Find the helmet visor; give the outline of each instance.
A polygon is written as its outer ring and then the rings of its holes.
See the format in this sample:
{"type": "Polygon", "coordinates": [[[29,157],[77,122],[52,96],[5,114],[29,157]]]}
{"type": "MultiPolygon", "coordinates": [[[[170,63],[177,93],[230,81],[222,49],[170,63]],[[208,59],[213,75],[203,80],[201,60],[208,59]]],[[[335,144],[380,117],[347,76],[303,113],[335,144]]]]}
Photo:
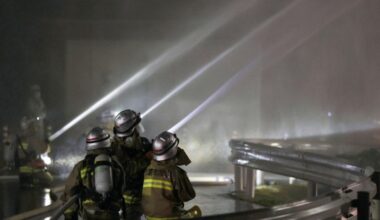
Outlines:
{"type": "Polygon", "coordinates": [[[111,143],[109,138],[106,139],[98,142],[87,142],[86,145],[86,149],[87,151],[99,149],[112,147],[111,146],[111,143]]]}
{"type": "Polygon", "coordinates": [[[118,130],[120,129],[114,128],[114,132],[116,136],[121,137],[128,137],[133,135],[136,129],[134,128],[133,128],[129,130],[123,131],[118,130]]]}

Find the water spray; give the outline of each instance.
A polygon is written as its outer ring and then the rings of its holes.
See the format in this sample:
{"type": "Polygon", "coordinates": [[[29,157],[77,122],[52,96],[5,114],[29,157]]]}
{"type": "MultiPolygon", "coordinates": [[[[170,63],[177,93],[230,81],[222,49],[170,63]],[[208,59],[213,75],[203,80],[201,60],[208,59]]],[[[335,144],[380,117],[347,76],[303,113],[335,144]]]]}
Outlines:
{"type": "Polygon", "coordinates": [[[154,60],[137,72],[123,83],[117,87],[105,96],[96,102],[80,114],[73,119],[68,123],[49,137],[49,141],[53,141],[90,114],[95,111],[114,98],[126,90],[126,89],[136,85],[153,74],[157,72],[158,69],[167,64],[186,52],[190,50],[206,38],[212,33],[222,26],[226,23],[236,15],[247,9],[247,5],[241,3],[239,4],[235,4],[230,7],[218,17],[206,25],[194,32],[154,60]]]}
{"type": "Polygon", "coordinates": [[[196,79],[202,75],[209,69],[220,61],[228,55],[237,48],[248,42],[250,38],[251,38],[262,29],[271,24],[275,20],[282,16],[283,14],[288,12],[288,10],[292,8],[300,2],[298,1],[294,1],[283,9],[278,13],[270,18],[265,22],[262,23],[243,38],[220,54],[212,60],[204,65],[188,78],[168,93],[144,112],[142,113],[141,117],[143,118],[153,111],[165,102],[178,93],[188,85],[196,79]]]}
{"type": "Polygon", "coordinates": [[[249,73],[254,72],[259,65],[256,65],[262,60],[270,60],[274,61],[266,65],[261,66],[261,70],[265,69],[275,64],[284,58],[296,49],[302,45],[324,27],[329,24],[342,14],[354,6],[355,4],[345,7],[338,13],[333,14],[333,16],[319,26],[307,33],[303,33],[303,36],[296,35],[299,37],[292,41],[288,38],[283,38],[282,41],[284,42],[276,42],[271,49],[266,50],[261,56],[251,62],[234,75],[214,92],[210,96],[191,112],[172,127],[168,131],[172,133],[175,133],[192,119],[199,114],[206,108],[214,101],[218,98],[225,94],[243,78],[249,73]],[[278,51],[276,50],[279,45],[286,45],[288,48],[278,51]]]}
{"type": "Polygon", "coordinates": [[[203,102],[196,108],[185,117],[181,120],[175,125],[168,130],[169,132],[174,133],[197,115],[200,113],[207,107],[216,99],[220,97],[230,90],[236,83],[240,81],[242,77],[248,73],[249,73],[253,66],[257,62],[252,62],[252,63],[248,65],[232,77],[220,87],[211,95],[203,102]]]}
{"type": "Polygon", "coordinates": [[[165,102],[183,89],[197,78],[202,75],[211,67],[223,58],[229,53],[231,52],[233,48],[231,47],[205,65],[192,75],[172,90],[161,99],[154,104],[148,109],[144,112],[142,113],[141,118],[143,118],[146,116],[165,102]]]}

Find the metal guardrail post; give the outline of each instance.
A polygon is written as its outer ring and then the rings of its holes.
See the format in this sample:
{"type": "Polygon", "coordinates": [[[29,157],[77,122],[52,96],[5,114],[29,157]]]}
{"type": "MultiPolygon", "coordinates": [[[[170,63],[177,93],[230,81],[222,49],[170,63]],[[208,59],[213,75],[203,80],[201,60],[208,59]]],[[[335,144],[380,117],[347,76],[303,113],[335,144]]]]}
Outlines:
{"type": "Polygon", "coordinates": [[[307,193],[309,198],[317,197],[318,195],[317,183],[309,181],[308,184],[307,193]]]}
{"type": "Polygon", "coordinates": [[[246,168],[246,173],[245,188],[244,190],[246,194],[249,198],[249,199],[253,199],[255,194],[256,184],[256,170],[254,170],[250,168],[246,168]]]}
{"type": "Polygon", "coordinates": [[[255,194],[256,184],[256,170],[253,169],[249,167],[236,166],[236,164],[234,168],[235,186],[235,191],[239,194],[247,199],[253,199],[255,194]]]}
{"type": "Polygon", "coordinates": [[[369,220],[370,218],[370,197],[369,192],[364,191],[360,191],[358,192],[357,209],[358,214],[357,216],[357,220],[369,220]]]}
{"type": "Polygon", "coordinates": [[[243,189],[243,182],[244,182],[243,178],[242,167],[240,166],[235,165],[234,168],[235,187],[235,191],[238,192],[242,191],[243,189]]]}
{"type": "Polygon", "coordinates": [[[242,170],[243,182],[242,187],[242,191],[245,192],[245,190],[247,187],[247,173],[248,169],[247,167],[243,167],[242,170]]]}

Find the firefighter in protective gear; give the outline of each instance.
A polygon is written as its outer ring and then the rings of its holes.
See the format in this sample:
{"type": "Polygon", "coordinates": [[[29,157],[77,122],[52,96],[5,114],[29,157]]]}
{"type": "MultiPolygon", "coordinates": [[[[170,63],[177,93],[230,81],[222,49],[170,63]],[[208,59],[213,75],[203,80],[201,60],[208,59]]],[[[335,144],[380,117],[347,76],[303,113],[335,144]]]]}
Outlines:
{"type": "Polygon", "coordinates": [[[86,146],[87,154],[84,160],[77,163],[70,174],[66,182],[64,193],[61,199],[64,203],[74,196],[78,194],[79,200],[66,210],[64,213],[66,219],[78,219],[78,214],[84,219],[121,219],[120,212],[125,216],[125,206],[122,194],[124,187],[125,174],[122,166],[115,156],[112,155],[111,143],[109,134],[99,127],[94,127],[88,134],[86,138],[86,146]]]}
{"type": "Polygon", "coordinates": [[[142,188],[145,170],[149,165],[151,160],[152,154],[151,150],[152,146],[149,140],[140,136],[140,133],[143,129],[141,123],[141,119],[140,114],[128,109],[117,114],[114,119],[114,137],[112,143],[113,150],[125,169],[126,175],[125,190],[123,195],[126,206],[126,210],[128,219],[140,219],[142,213],[141,204],[142,188]]]}
{"type": "Polygon", "coordinates": [[[187,176],[186,172],[177,166],[190,164],[191,162],[184,150],[178,147],[179,141],[175,134],[165,131],[155,138],[153,142],[153,159],[150,165],[145,172],[143,188],[143,196],[142,201],[144,214],[148,220],[161,220],[197,217],[201,215],[200,209],[196,206],[195,212],[192,212],[184,210],[184,202],[191,200],[195,197],[195,192],[190,181],[187,176]]]}

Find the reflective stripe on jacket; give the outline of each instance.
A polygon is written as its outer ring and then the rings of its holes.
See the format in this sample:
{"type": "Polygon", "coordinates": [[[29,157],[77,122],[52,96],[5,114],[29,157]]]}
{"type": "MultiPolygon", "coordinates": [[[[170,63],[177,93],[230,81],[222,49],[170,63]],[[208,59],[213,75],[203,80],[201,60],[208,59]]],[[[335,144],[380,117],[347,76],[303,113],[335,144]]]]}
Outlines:
{"type": "Polygon", "coordinates": [[[176,219],[183,213],[183,202],[187,201],[195,197],[195,193],[185,171],[175,165],[174,161],[161,161],[163,162],[152,161],[150,165],[145,172],[144,179],[142,204],[144,212],[148,219],[158,220],[163,219],[176,219]]]}
{"type": "Polygon", "coordinates": [[[139,204],[141,201],[141,197],[137,196],[134,195],[134,193],[126,192],[123,193],[123,198],[126,205],[130,205],[139,204]]]}

